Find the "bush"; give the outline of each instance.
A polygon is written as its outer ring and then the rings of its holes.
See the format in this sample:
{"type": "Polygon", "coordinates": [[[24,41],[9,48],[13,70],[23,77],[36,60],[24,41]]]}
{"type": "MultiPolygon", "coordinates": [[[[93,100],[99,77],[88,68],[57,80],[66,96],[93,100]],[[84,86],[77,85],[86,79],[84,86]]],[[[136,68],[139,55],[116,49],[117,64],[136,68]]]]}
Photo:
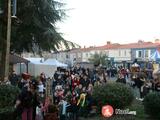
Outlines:
{"type": "Polygon", "coordinates": [[[13,119],[13,116],[12,116],[14,109],[14,102],[16,98],[20,92],[19,88],[15,87],[11,85],[0,85],[0,116],[1,120],[9,120],[13,119]]]}
{"type": "Polygon", "coordinates": [[[144,99],[144,106],[145,112],[151,116],[151,117],[160,119],[160,113],[159,115],[160,107],[160,93],[152,92],[154,93],[149,93],[144,99]]]}
{"type": "Polygon", "coordinates": [[[93,97],[95,101],[95,102],[99,108],[100,111],[102,107],[102,106],[107,105],[107,104],[112,106],[113,108],[117,109],[124,108],[130,105],[131,105],[132,101],[133,101],[134,97],[132,89],[124,84],[120,83],[109,83],[107,84],[102,86],[98,86],[94,87],[93,93],[93,97]]]}

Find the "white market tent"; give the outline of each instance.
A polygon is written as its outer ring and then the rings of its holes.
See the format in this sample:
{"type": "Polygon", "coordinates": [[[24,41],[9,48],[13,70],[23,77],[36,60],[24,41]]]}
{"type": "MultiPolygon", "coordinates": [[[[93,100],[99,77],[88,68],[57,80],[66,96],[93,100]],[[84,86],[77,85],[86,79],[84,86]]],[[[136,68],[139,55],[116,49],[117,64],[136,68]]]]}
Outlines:
{"type": "Polygon", "coordinates": [[[155,60],[160,59],[160,54],[158,50],[157,50],[151,55],[150,60],[152,60],[157,61],[155,60]]]}
{"type": "Polygon", "coordinates": [[[44,60],[44,64],[50,65],[54,65],[58,67],[67,67],[68,65],[60,62],[55,59],[50,58],[48,59],[45,61],[44,60]]]}
{"type": "MultiPolygon", "coordinates": [[[[38,76],[43,72],[45,73],[47,77],[52,77],[54,73],[57,69],[57,67],[65,67],[66,69],[67,65],[60,62],[55,59],[50,59],[44,60],[44,58],[24,58],[30,61],[30,63],[28,65],[28,70],[29,74],[31,74],[33,76],[38,76]]],[[[22,68],[21,72],[25,72],[27,71],[24,71],[22,68]]],[[[21,67],[23,68],[22,64],[21,67]]],[[[17,66],[20,67],[20,65],[17,66]]]]}
{"type": "Polygon", "coordinates": [[[30,63],[37,64],[43,64],[44,60],[44,58],[24,58],[30,61],[30,63]]]}

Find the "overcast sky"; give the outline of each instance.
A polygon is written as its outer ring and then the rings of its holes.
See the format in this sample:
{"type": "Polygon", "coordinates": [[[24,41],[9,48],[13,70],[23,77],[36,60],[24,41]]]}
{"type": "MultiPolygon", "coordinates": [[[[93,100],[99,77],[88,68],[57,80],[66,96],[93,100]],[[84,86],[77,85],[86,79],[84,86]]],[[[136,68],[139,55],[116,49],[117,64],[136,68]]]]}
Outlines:
{"type": "Polygon", "coordinates": [[[116,43],[123,43],[136,42],[139,40],[149,41],[153,41],[155,39],[160,38],[160,0],[63,0],[67,3],[66,8],[72,10],[70,10],[66,12],[68,16],[64,22],[59,24],[58,23],[59,31],[64,34],[64,38],[73,42],[75,42],[82,46],[92,46],[97,45],[95,46],[107,44],[105,42],[110,41],[116,43]]]}

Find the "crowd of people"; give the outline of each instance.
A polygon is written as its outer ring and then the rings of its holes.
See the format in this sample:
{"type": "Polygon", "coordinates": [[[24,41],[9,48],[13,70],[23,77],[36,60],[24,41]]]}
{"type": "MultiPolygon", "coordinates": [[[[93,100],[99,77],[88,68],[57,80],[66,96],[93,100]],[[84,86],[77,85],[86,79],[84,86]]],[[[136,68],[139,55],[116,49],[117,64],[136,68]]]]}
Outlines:
{"type": "Polygon", "coordinates": [[[117,77],[116,82],[118,82],[129,85],[135,89],[137,88],[139,92],[141,100],[151,91],[155,91],[160,92],[160,72],[158,71],[153,72],[153,80],[148,80],[147,75],[144,71],[140,71],[136,74],[132,74],[131,70],[120,67],[109,72],[107,68],[95,69],[86,69],[81,67],[77,65],[77,66],[67,69],[58,68],[56,72],[53,74],[53,78],[46,78],[45,73],[41,73],[39,78],[33,80],[29,74],[22,74],[22,78],[20,81],[14,71],[10,77],[10,81],[12,85],[17,85],[21,90],[21,94],[17,97],[15,105],[16,112],[21,114],[23,120],[45,120],[45,117],[48,111],[48,107],[51,105],[55,105],[57,109],[57,118],[53,119],[54,120],[58,119],[63,120],[78,120],[79,117],[89,117],[87,116],[96,112],[96,108],[94,100],[92,97],[93,89],[94,86],[99,86],[108,83],[110,77],[117,77]],[[52,96],[47,96],[46,93],[47,89],[46,82],[51,80],[51,86],[52,96]]]}
{"type": "MultiPolygon", "coordinates": [[[[52,85],[53,95],[54,104],[62,104],[66,102],[69,105],[66,110],[70,111],[72,113],[73,117],[74,120],[77,120],[79,115],[82,116],[87,117],[88,114],[94,111],[93,110],[92,108],[94,105],[94,101],[92,97],[93,87],[94,86],[104,84],[107,82],[106,77],[106,75],[104,71],[99,71],[86,69],[78,67],[75,67],[69,70],[57,70],[54,75],[54,80],[52,85]]],[[[62,113],[61,115],[60,113],[60,118],[62,118],[62,120],[65,120],[66,113],[62,113]]]]}

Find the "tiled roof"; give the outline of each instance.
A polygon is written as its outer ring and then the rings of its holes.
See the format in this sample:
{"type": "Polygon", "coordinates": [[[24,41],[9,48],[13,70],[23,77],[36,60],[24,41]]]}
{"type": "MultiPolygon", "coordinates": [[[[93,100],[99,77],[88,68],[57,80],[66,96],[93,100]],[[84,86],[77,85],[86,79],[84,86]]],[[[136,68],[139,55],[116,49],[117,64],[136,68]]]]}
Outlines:
{"type": "Polygon", "coordinates": [[[108,44],[100,47],[103,49],[116,49],[120,47],[121,45],[117,43],[113,43],[115,44],[108,44]]]}
{"type": "Polygon", "coordinates": [[[137,48],[151,48],[160,47],[160,43],[144,42],[142,43],[135,43],[123,44],[119,46],[119,49],[125,49],[134,48],[132,49],[137,48]]]}
{"type": "Polygon", "coordinates": [[[78,48],[70,50],[70,53],[76,53],[81,51],[81,48],[78,48]]]}
{"type": "MultiPolygon", "coordinates": [[[[155,47],[160,48],[160,43],[145,42],[141,42],[143,43],[136,43],[122,44],[116,44],[118,43],[114,44],[110,44],[106,45],[93,48],[92,49],[96,50],[100,50],[115,49],[129,49],[133,48],[131,49],[140,48],[157,48],[155,47]]],[[[90,50],[91,48],[87,49],[84,50],[90,50]]]]}
{"type": "Polygon", "coordinates": [[[115,43],[113,44],[109,44],[101,46],[93,47],[83,48],[79,48],[70,50],[70,53],[84,52],[88,52],[94,50],[101,50],[116,49],[129,49],[144,48],[160,48],[160,43],[145,42],[138,42],[140,43],[136,42],[138,43],[134,43],[122,44],[115,43]]]}

